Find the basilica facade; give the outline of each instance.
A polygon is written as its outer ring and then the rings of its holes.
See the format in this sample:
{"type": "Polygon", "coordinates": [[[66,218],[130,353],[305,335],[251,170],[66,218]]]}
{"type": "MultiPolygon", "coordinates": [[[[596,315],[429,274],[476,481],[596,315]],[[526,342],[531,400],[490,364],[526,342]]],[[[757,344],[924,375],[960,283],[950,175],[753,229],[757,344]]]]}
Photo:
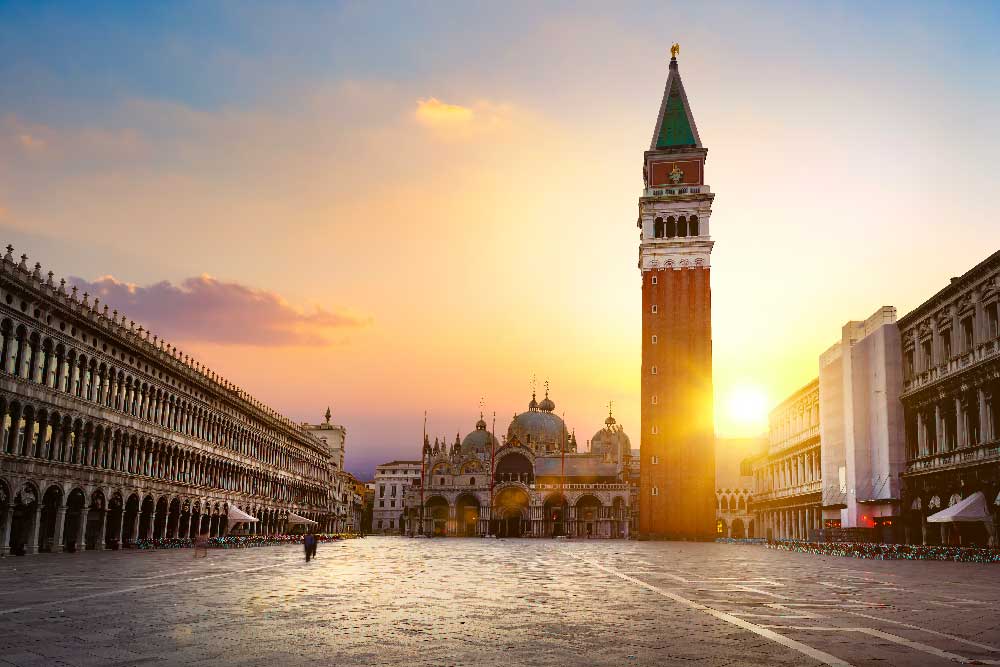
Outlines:
{"type": "Polygon", "coordinates": [[[589,442],[589,451],[579,452],[576,436],[555,412],[555,405],[546,392],[543,401],[537,401],[534,393],[526,411],[514,416],[501,440],[496,438],[482,417],[463,439],[458,434],[451,445],[439,438],[432,443],[426,435],[423,442],[420,483],[409,486],[405,498],[405,533],[412,535],[460,536],[626,538],[634,527],[638,476],[638,468],[628,436],[610,413],[604,425],[589,442]]]}
{"type": "Polygon", "coordinates": [[[191,537],[201,532],[225,534],[231,506],[260,519],[248,528],[249,532],[280,533],[289,512],[318,521],[321,529],[330,529],[330,451],[326,444],[223,378],[132,321],[54,278],[36,263],[31,269],[24,254],[17,262],[9,245],[0,265],[0,547],[6,553],[114,548],[152,539],[191,537]]]}

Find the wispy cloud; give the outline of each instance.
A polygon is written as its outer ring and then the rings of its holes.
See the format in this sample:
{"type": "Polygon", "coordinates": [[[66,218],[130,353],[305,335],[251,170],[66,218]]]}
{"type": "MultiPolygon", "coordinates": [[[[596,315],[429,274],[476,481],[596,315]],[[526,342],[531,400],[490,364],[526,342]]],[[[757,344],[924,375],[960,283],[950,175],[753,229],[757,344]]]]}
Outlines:
{"type": "Polygon", "coordinates": [[[92,282],[76,277],[70,279],[71,283],[95,296],[168,340],[209,342],[220,344],[258,346],[329,346],[337,343],[339,331],[367,326],[368,319],[316,307],[309,311],[295,307],[273,292],[257,289],[233,282],[224,282],[207,275],[187,278],[179,286],[165,280],[145,287],[121,281],[108,274],[92,282]]]}
{"type": "Polygon", "coordinates": [[[418,120],[423,123],[429,125],[452,124],[463,124],[471,122],[474,118],[475,114],[471,108],[443,102],[434,97],[426,99],[418,99],[415,113],[418,120]]]}

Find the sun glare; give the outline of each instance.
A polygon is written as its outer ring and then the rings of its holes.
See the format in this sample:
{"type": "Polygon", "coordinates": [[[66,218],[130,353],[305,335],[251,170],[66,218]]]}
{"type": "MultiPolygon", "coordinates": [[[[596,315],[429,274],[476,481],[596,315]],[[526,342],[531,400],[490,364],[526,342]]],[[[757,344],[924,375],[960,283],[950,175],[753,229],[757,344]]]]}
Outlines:
{"type": "Polygon", "coordinates": [[[726,400],[727,412],[730,421],[736,424],[748,426],[765,426],[767,422],[767,395],[760,387],[751,385],[739,385],[730,390],[726,400]]]}

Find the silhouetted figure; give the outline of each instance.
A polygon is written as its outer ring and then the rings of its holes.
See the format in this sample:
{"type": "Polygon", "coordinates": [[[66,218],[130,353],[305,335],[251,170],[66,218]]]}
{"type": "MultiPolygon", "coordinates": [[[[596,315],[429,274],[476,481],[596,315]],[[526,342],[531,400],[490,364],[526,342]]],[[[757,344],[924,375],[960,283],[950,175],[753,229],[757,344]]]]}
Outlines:
{"type": "Polygon", "coordinates": [[[304,536],[303,545],[304,545],[305,557],[307,564],[311,558],[315,558],[317,541],[316,537],[311,531],[304,536]]]}

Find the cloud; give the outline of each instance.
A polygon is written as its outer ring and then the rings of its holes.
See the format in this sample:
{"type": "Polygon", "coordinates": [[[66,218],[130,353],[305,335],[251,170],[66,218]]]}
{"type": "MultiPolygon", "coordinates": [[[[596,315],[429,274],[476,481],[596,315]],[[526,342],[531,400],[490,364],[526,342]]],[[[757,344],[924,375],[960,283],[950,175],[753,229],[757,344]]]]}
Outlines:
{"type": "Polygon", "coordinates": [[[427,99],[421,99],[417,101],[416,117],[418,121],[427,125],[458,124],[466,124],[472,121],[475,115],[474,111],[470,108],[444,102],[432,97],[427,99]]]}
{"type": "Polygon", "coordinates": [[[317,307],[307,312],[293,306],[276,293],[252,288],[238,283],[221,281],[208,275],[187,278],[179,285],[163,281],[144,287],[120,281],[108,274],[92,282],[72,276],[69,282],[96,297],[167,340],[207,342],[228,345],[269,346],[330,346],[342,342],[341,331],[366,326],[370,320],[317,307]]]}

